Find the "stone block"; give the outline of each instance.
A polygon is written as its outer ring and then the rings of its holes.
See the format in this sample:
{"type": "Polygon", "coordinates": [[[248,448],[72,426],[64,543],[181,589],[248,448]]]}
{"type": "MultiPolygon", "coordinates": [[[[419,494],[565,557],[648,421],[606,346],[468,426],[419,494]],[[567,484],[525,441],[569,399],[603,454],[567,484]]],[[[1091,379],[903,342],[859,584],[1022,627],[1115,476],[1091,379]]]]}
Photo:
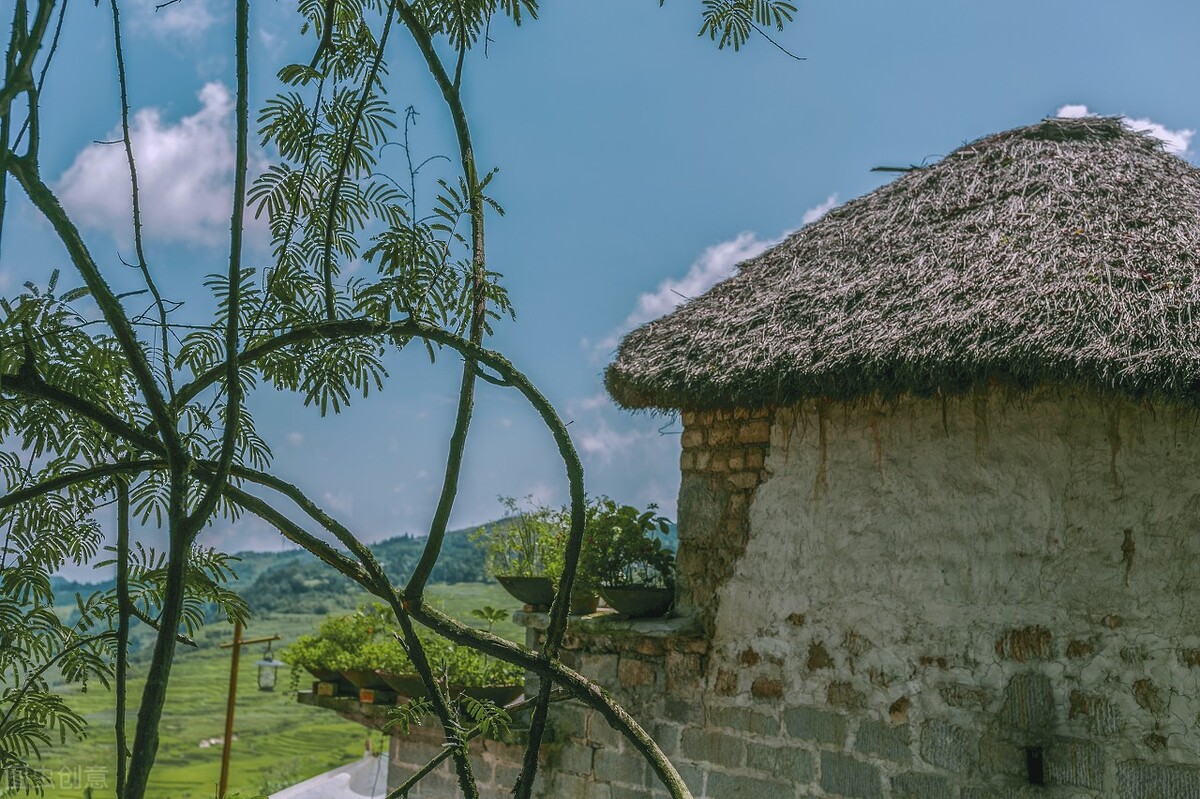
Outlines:
{"type": "Polygon", "coordinates": [[[912,772],[898,775],[892,779],[891,799],[953,799],[952,789],[948,781],[943,777],[935,775],[912,772]]]}
{"type": "Polygon", "coordinates": [[[739,442],[748,444],[759,443],[764,443],[770,441],[770,424],[766,419],[750,421],[742,424],[738,430],[737,438],[739,442]]]}
{"type": "Polygon", "coordinates": [[[833,668],[834,664],[827,650],[822,642],[814,640],[809,645],[808,656],[806,660],[806,668],[810,671],[833,668]]]}
{"type": "Polygon", "coordinates": [[[651,799],[654,795],[650,790],[620,786],[609,786],[611,799],[651,799]]]}
{"type": "Polygon", "coordinates": [[[623,753],[610,749],[600,749],[595,752],[594,767],[596,778],[602,782],[622,783],[635,786],[644,786],[648,766],[644,758],[635,752],[623,753]]]}
{"type": "Polygon", "coordinates": [[[733,696],[739,693],[739,689],[738,672],[734,670],[721,669],[717,672],[714,688],[715,693],[722,696],[733,696]]]}
{"type": "Polygon", "coordinates": [[[746,766],[785,779],[796,785],[811,783],[815,774],[815,763],[811,753],[799,748],[758,743],[748,741],[746,766]]]}
{"type": "Polygon", "coordinates": [[[1200,799],[1200,769],[1185,766],[1163,765],[1134,761],[1128,761],[1117,764],[1117,796],[1121,799],[1200,799]]]}
{"type": "Polygon", "coordinates": [[[796,739],[832,744],[842,744],[846,739],[846,718],[839,714],[804,706],[799,706],[784,710],[783,719],[789,736],[796,739]]]}
{"type": "Polygon", "coordinates": [[[751,695],[756,699],[765,700],[782,698],[784,693],[783,684],[781,680],[763,676],[755,679],[751,686],[751,695]]]}
{"type": "Polygon", "coordinates": [[[620,683],[624,688],[634,688],[654,685],[656,678],[655,668],[649,662],[635,658],[623,657],[619,660],[617,670],[620,683]]]}
{"type": "MultiPolygon", "coordinates": [[[[673,763],[677,771],[691,792],[698,797],[704,795],[704,786],[707,770],[696,765],[685,763],[673,763]]],[[[651,771],[648,776],[648,783],[652,785],[657,789],[661,788],[661,782],[656,775],[651,771]]]]}
{"type": "Polygon", "coordinates": [[[586,738],[588,719],[592,713],[591,709],[572,703],[561,703],[551,707],[547,722],[547,740],[551,742],[566,741],[573,738],[582,739],[586,738]]]}
{"type": "Polygon", "coordinates": [[[720,767],[735,768],[742,766],[745,761],[745,742],[739,738],[720,732],[699,728],[685,728],[682,733],[679,752],[683,758],[713,764],[720,767]]]}
{"type": "Polygon", "coordinates": [[[1161,715],[1167,711],[1169,700],[1162,690],[1150,679],[1137,680],[1133,685],[1134,698],[1138,705],[1156,715],[1161,715]]]}
{"type": "Polygon", "coordinates": [[[727,774],[719,771],[714,771],[709,774],[705,796],[723,799],[762,799],[790,795],[793,791],[793,787],[786,783],[754,777],[727,774]]]}
{"type": "Polygon", "coordinates": [[[1072,690],[1069,697],[1069,716],[1070,720],[1083,719],[1087,728],[1091,733],[1099,735],[1113,735],[1120,729],[1120,713],[1116,706],[1105,696],[1097,694],[1088,694],[1078,690],[1072,690]]]}
{"type": "Polygon", "coordinates": [[[908,763],[912,759],[910,729],[904,725],[894,726],[872,719],[864,719],[858,728],[856,747],[859,752],[873,755],[899,762],[908,763]]]}
{"type": "Polygon", "coordinates": [[[928,720],[922,727],[920,745],[921,756],[929,764],[937,767],[962,774],[973,773],[979,766],[979,748],[977,739],[974,734],[943,720],[928,720]]]}
{"type": "MultiPolygon", "coordinates": [[[[553,795],[579,797],[585,796],[589,787],[589,780],[580,776],[563,772],[557,772],[552,775],[551,783],[553,790],[553,795]]],[[[445,793],[444,796],[455,796],[460,793],[456,789],[451,792],[445,793]]]]}
{"type": "Polygon", "coordinates": [[[1049,727],[1055,722],[1056,712],[1053,690],[1049,679],[1043,674],[1028,672],[1014,675],[1005,688],[1003,703],[999,714],[1002,722],[1012,728],[1025,732],[1043,730],[1049,727]]]}
{"type": "Polygon", "coordinates": [[[624,737],[612,727],[605,718],[597,713],[593,715],[589,720],[587,736],[589,742],[596,746],[600,746],[615,749],[619,748],[624,737]]]}
{"type": "Polygon", "coordinates": [[[882,777],[878,768],[870,764],[859,761],[848,755],[827,751],[821,753],[821,788],[828,793],[855,799],[882,799],[882,777]]]}
{"type": "Polygon", "coordinates": [[[985,689],[973,686],[956,683],[949,683],[939,687],[939,693],[942,699],[948,706],[976,710],[984,710],[987,706],[990,699],[985,689]]]}
{"type": "Polygon", "coordinates": [[[667,652],[665,659],[666,687],[668,692],[677,695],[691,695],[697,692],[701,686],[703,678],[703,659],[701,655],[687,652],[667,652]]]}
{"type": "Polygon", "coordinates": [[[979,744],[981,770],[989,774],[1000,774],[1016,778],[1027,779],[1026,755],[1023,748],[1009,739],[999,736],[994,732],[988,732],[981,737],[979,744]]]}
{"type": "Polygon", "coordinates": [[[1050,630],[1040,626],[1033,625],[1022,628],[1007,630],[995,642],[995,654],[1004,659],[1020,662],[1047,660],[1053,658],[1053,636],[1050,630]]]}
{"type": "Polygon", "coordinates": [[[550,769],[588,776],[593,770],[593,758],[595,750],[591,746],[581,745],[566,745],[559,747],[555,747],[549,751],[550,756],[549,765],[550,769]]]}
{"type": "Polygon", "coordinates": [[[709,726],[718,727],[770,737],[778,736],[780,732],[780,722],[774,715],[754,708],[735,706],[708,706],[707,718],[709,726]]]}
{"type": "Polygon", "coordinates": [[[585,675],[602,686],[610,689],[616,686],[618,681],[618,656],[614,654],[584,654],[581,658],[579,670],[585,675]]]}
{"type": "Polygon", "coordinates": [[[1089,742],[1058,740],[1045,747],[1043,757],[1046,785],[1070,785],[1099,790],[1103,788],[1105,765],[1103,749],[1095,744],[1089,742]]]}
{"type": "Polygon", "coordinates": [[[827,687],[826,692],[827,701],[831,706],[851,709],[861,709],[866,707],[867,701],[866,694],[856,688],[850,682],[839,681],[830,683],[827,687]]]}
{"type": "Polygon", "coordinates": [[[698,702],[689,701],[669,695],[664,698],[663,707],[663,714],[669,720],[683,724],[702,725],[704,720],[703,706],[698,702]]]}
{"type": "Polygon", "coordinates": [[[677,753],[681,735],[681,725],[664,721],[659,721],[649,725],[649,731],[652,737],[668,758],[672,757],[677,753]]]}

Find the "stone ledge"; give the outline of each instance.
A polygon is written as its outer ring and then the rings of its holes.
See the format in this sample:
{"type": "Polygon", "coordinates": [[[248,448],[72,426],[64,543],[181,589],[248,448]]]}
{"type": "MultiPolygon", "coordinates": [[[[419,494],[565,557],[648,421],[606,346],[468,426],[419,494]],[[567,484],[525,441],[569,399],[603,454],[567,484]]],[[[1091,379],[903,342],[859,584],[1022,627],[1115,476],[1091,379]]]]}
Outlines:
{"type": "MultiPolygon", "coordinates": [[[[589,615],[569,617],[568,632],[578,635],[593,635],[616,636],[621,635],[668,638],[673,637],[703,639],[705,634],[697,620],[685,617],[651,618],[628,618],[610,609],[605,609],[589,615]]],[[[513,621],[520,626],[541,631],[548,629],[549,613],[522,610],[514,612],[513,621]]]]}
{"type": "Polygon", "coordinates": [[[298,691],[295,700],[300,704],[331,710],[346,719],[375,730],[382,730],[387,720],[387,715],[392,706],[365,704],[352,697],[336,697],[320,696],[312,691],[298,691]]]}
{"type": "MultiPolygon", "coordinates": [[[[387,721],[388,712],[395,706],[384,704],[366,704],[353,697],[336,697],[320,696],[312,691],[297,691],[296,703],[333,711],[343,718],[374,730],[382,731],[387,721]]],[[[528,725],[531,709],[527,708],[513,715],[510,729],[506,735],[485,735],[481,740],[496,741],[502,743],[523,745],[527,739],[528,725]]],[[[409,737],[432,737],[439,741],[443,740],[440,725],[430,716],[432,723],[412,728],[409,737]]],[[[404,737],[397,731],[392,733],[393,737],[404,737]]]]}

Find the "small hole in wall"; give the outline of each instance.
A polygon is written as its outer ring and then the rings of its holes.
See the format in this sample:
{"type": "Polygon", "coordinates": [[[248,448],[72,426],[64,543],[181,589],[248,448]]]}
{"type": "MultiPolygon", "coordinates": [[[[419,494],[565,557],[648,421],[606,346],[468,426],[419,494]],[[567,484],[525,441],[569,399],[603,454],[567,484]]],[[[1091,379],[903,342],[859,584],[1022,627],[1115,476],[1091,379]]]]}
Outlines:
{"type": "Polygon", "coordinates": [[[1030,785],[1045,785],[1044,774],[1043,749],[1039,746],[1031,746],[1025,748],[1028,781],[1030,785]]]}

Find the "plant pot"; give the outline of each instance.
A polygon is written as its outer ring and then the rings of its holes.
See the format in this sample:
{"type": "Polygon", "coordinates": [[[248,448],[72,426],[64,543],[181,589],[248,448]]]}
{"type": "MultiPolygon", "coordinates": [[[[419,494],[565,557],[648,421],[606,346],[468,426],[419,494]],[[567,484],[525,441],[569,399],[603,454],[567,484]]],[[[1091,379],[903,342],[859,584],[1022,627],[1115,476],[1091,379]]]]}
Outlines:
{"type": "Polygon", "coordinates": [[[337,671],[318,667],[306,666],[304,668],[319,681],[333,683],[338,685],[338,695],[348,695],[357,693],[357,687],[345,678],[337,671]]]}
{"type": "Polygon", "coordinates": [[[629,617],[648,617],[664,615],[674,602],[674,590],[670,588],[663,588],[643,586],[602,586],[600,592],[607,604],[619,613],[629,617]]]}
{"type": "Polygon", "coordinates": [[[576,594],[572,596],[570,607],[570,615],[587,615],[596,612],[599,604],[599,596],[593,592],[589,592],[585,594],[576,594]]]}
{"type": "Polygon", "coordinates": [[[555,592],[553,582],[547,577],[530,577],[506,575],[495,577],[500,584],[509,594],[522,603],[534,606],[548,606],[552,603],[555,592]]]}
{"type": "Polygon", "coordinates": [[[418,674],[397,674],[380,670],[377,674],[387,685],[399,695],[407,697],[419,697],[427,695],[426,686],[418,674]]]}
{"type": "Polygon", "coordinates": [[[352,669],[348,670],[342,670],[341,673],[356,689],[370,689],[375,690],[384,689],[388,689],[389,685],[385,682],[375,670],[367,669],[352,669]]]}
{"type": "Polygon", "coordinates": [[[450,696],[464,695],[480,701],[489,700],[498,706],[503,707],[522,695],[524,691],[524,684],[493,686],[463,686],[450,684],[450,696]]]}

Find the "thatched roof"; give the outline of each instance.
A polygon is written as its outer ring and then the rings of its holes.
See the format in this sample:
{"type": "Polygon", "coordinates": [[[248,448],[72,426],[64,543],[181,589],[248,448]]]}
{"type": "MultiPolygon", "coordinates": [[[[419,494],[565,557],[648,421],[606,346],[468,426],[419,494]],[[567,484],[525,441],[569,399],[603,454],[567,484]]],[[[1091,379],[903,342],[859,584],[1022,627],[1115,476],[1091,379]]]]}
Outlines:
{"type": "Polygon", "coordinates": [[[1197,404],[1200,385],[1200,170],[1164,150],[1157,140],[1129,130],[1116,118],[1054,119],[983,138],[831,212],[740,267],[739,273],[665,316],[626,335],[605,377],[616,402],[630,408],[683,409],[768,406],[814,397],[849,399],[869,395],[961,393],[976,385],[1001,383],[1020,388],[1049,383],[1197,404]]]}

